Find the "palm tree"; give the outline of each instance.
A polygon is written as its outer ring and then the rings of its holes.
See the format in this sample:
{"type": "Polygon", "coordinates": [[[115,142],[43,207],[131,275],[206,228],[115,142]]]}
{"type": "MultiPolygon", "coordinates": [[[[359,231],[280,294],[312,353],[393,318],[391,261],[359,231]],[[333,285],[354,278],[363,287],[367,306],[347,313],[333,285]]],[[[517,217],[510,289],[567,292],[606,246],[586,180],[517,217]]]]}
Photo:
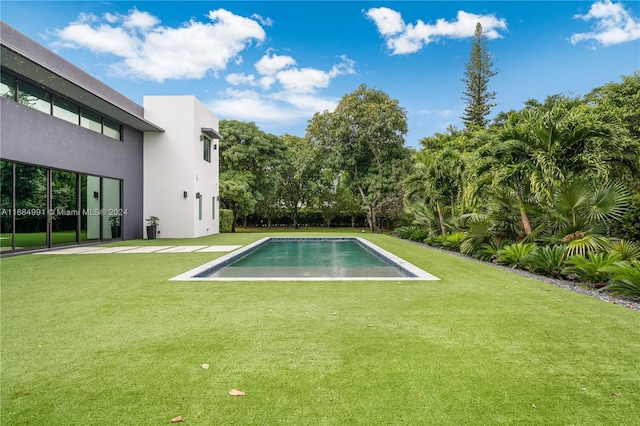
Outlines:
{"type": "Polygon", "coordinates": [[[437,210],[441,232],[444,236],[447,231],[445,213],[445,206],[449,209],[452,217],[456,217],[458,202],[462,199],[463,189],[463,178],[465,163],[458,152],[450,148],[446,148],[433,156],[423,150],[415,155],[415,162],[410,174],[404,182],[405,194],[405,200],[409,205],[417,200],[422,200],[437,210]]]}
{"type": "Polygon", "coordinates": [[[502,130],[498,132],[497,139],[481,152],[486,166],[478,172],[491,175],[492,187],[506,187],[514,194],[519,208],[523,230],[527,236],[535,232],[531,219],[532,205],[536,204],[542,208],[554,209],[556,188],[578,176],[606,183],[613,167],[629,163],[629,154],[620,149],[625,144],[624,130],[619,123],[608,116],[591,111],[588,105],[571,100],[557,99],[549,105],[529,107],[519,112],[510,114],[502,130]],[[532,196],[536,203],[531,203],[532,196]]]}
{"type": "Polygon", "coordinates": [[[620,123],[608,116],[591,111],[586,104],[559,101],[550,108],[530,108],[511,115],[499,136],[499,142],[494,152],[500,163],[506,170],[516,169],[518,177],[527,179],[531,191],[542,205],[550,206],[553,202],[555,188],[573,176],[584,176],[606,181],[611,171],[613,162],[627,162],[626,153],[620,152],[623,130],[620,123]]]}

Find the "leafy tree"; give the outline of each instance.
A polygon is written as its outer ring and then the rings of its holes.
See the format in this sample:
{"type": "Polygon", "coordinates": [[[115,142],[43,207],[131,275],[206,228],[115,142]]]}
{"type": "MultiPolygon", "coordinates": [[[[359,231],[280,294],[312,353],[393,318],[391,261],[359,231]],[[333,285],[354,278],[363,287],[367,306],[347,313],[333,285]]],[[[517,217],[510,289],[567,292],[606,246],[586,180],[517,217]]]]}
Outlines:
{"type": "Polygon", "coordinates": [[[584,98],[589,102],[594,104],[595,108],[604,110],[620,118],[627,128],[631,136],[640,140],[640,71],[636,71],[633,75],[627,76],[622,76],[622,81],[618,83],[612,82],[600,87],[594,89],[584,98]]]}
{"type": "Polygon", "coordinates": [[[468,130],[474,127],[486,127],[489,122],[487,118],[491,110],[496,104],[491,102],[497,94],[493,91],[489,91],[488,86],[490,78],[497,75],[498,71],[493,68],[492,56],[488,49],[486,37],[482,34],[482,27],[480,23],[477,23],[472,44],[469,61],[465,65],[465,72],[462,81],[467,85],[462,98],[466,103],[466,105],[462,119],[468,130]]]}
{"type": "Polygon", "coordinates": [[[282,159],[285,148],[279,137],[261,131],[254,122],[243,122],[235,120],[220,120],[219,127],[222,138],[220,145],[220,174],[231,171],[241,173],[254,201],[252,210],[242,210],[243,217],[253,212],[256,205],[262,211],[268,211],[273,202],[275,185],[270,175],[282,159]]]}
{"type": "Polygon", "coordinates": [[[318,191],[320,173],[317,160],[317,152],[311,141],[307,139],[289,135],[285,135],[282,139],[286,148],[284,158],[276,168],[276,173],[279,191],[279,198],[284,205],[287,213],[293,221],[295,230],[299,227],[299,210],[308,205],[318,191]]]}
{"type": "Polygon", "coordinates": [[[367,217],[370,229],[376,233],[378,229],[377,220],[378,211],[386,193],[399,190],[397,183],[401,181],[404,170],[403,163],[408,159],[408,153],[404,146],[404,136],[407,131],[407,120],[405,110],[399,106],[398,101],[392,99],[384,92],[361,85],[357,90],[343,97],[333,112],[316,113],[307,126],[307,134],[331,161],[336,170],[344,172],[345,183],[351,187],[360,195],[367,212],[367,217]]]}
{"type": "Polygon", "coordinates": [[[256,201],[251,190],[249,182],[249,174],[231,171],[220,172],[220,182],[219,186],[220,196],[220,200],[222,207],[232,211],[232,225],[231,232],[235,232],[237,218],[247,215],[254,211],[256,201]]]}

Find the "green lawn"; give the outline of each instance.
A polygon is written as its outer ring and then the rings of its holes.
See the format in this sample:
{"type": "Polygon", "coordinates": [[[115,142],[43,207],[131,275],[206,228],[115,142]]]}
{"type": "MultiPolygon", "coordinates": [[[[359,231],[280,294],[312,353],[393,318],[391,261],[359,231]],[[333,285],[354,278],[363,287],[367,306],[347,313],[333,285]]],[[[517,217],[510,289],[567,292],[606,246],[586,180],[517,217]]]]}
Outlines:
{"type": "MultiPolygon", "coordinates": [[[[357,233],[442,279],[429,282],[176,282],[167,279],[220,256],[224,253],[61,255],[26,255],[1,259],[1,425],[160,425],[182,415],[185,424],[402,425],[521,424],[637,425],[640,417],[640,313],[389,236],[357,233]],[[227,393],[235,387],[248,395],[234,398],[227,393]]],[[[111,245],[176,244],[247,244],[266,235],[240,232],[190,240],[127,241],[111,245]]]]}

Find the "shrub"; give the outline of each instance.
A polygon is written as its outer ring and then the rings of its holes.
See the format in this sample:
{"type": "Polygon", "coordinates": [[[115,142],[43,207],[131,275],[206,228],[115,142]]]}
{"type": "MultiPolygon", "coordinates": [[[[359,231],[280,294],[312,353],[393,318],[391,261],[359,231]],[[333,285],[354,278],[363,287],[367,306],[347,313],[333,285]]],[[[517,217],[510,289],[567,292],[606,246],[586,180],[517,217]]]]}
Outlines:
{"type": "Polygon", "coordinates": [[[635,195],[632,199],[630,206],[620,221],[614,222],[612,232],[614,236],[628,240],[640,241],[640,226],[637,225],[640,223],[640,195],[635,195]]]}
{"type": "Polygon", "coordinates": [[[460,251],[465,254],[471,255],[479,249],[482,245],[487,243],[490,241],[492,232],[492,224],[490,220],[482,216],[476,215],[470,219],[467,225],[467,229],[464,233],[464,240],[460,247],[460,251]]]}
{"type": "Polygon", "coordinates": [[[621,255],[621,260],[640,260],[640,245],[636,242],[625,240],[619,240],[611,245],[609,249],[609,253],[616,253],[621,255]]]}
{"type": "Polygon", "coordinates": [[[402,226],[395,229],[392,234],[401,238],[410,240],[415,241],[423,241],[428,235],[428,230],[423,227],[412,225],[408,226],[402,226]]]}
{"type": "Polygon", "coordinates": [[[620,260],[620,255],[613,253],[604,253],[588,253],[586,257],[582,255],[575,255],[569,258],[566,262],[568,266],[562,270],[562,274],[567,276],[574,273],[580,280],[590,282],[596,287],[602,287],[612,278],[613,274],[607,271],[605,267],[611,265],[615,262],[620,260]]]}
{"type": "Polygon", "coordinates": [[[496,242],[492,241],[488,243],[482,244],[478,250],[476,250],[473,256],[481,260],[485,261],[490,262],[497,258],[498,251],[502,249],[505,245],[505,241],[496,242]]]}
{"type": "Polygon", "coordinates": [[[438,235],[434,236],[430,236],[423,241],[427,244],[438,247],[443,247],[443,244],[447,237],[446,235],[438,235]]]}
{"type": "Polygon", "coordinates": [[[525,259],[537,246],[533,243],[516,243],[514,244],[508,245],[498,251],[495,261],[497,263],[510,266],[515,268],[517,267],[521,268],[525,266],[525,259]]]}
{"type": "Polygon", "coordinates": [[[226,233],[231,232],[232,228],[233,220],[233,214],[232,210],[226,209],[220,209],[219,226],[221,233],[226,233]]]}
{"type": "Polygon", "coordinates": [[[453,251],[460,251],[461,245],[465,238],[465,234],[462,232],[457,232],[455,233],[447,234],[442,242],[442,246],[447,249],[453,251]]]}
{"type": "Polygon", "coordinates": [[[547,246],[537,248],[525,257],[524,261],[530,271],[536,273],[541,273],[554,278],[558,277],[562,271],[565,265],[565,261],[568,251],[567,246],[563,245],[555,245],[551,247],[547,246]]]}
{"type": "Polygon", "coordinates": [[[610,282],[605,288],[606,290],[626,296],[635,297],[640,297],[640,261],[636,260],[629,262],[616,262],[603,268],[607,272],[612,274],[610,282]]]}
{"type": "Polygon", "coordinates": [[[578,231],[564,237],[562,241],[567,244],[569,255],[580,255],[585,256],[589,253],[595,253],[605,251],[610,247],[611,243],[610,239],[603,235],[586,233],[582,231],[578,231]]]}

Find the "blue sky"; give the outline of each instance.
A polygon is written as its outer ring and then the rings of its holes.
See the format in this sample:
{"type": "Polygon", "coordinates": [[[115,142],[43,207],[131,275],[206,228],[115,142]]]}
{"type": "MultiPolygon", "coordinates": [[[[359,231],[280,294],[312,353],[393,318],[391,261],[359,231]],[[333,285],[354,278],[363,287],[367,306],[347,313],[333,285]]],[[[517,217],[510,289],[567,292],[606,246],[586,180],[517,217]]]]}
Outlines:
{"type": "Polygon", "coordinates": [[[294,1],[221,2],[213,1],[102,1],[1,1],[2,20],[142,105],[144,95],[195,95],[221,119],[253,120],[262,130],[279,135],[288,134],[304,136],[306,124],[315,112],[333,109],[341,97],[363,84],[386,92],[407,110],[409,127],[407,145],[417,147],[419,139],[443,131],[451,125],[461,128],[463,75],[476,22],[482,22],[498,75],[492,78],[489,88],[497,92],[495,112],[520,109],[528,98],[541,100],[552,94],[583,95],[595,88],[640,69],[640,2],[636,1],[412,1],[408,2],[294,1]]]}

